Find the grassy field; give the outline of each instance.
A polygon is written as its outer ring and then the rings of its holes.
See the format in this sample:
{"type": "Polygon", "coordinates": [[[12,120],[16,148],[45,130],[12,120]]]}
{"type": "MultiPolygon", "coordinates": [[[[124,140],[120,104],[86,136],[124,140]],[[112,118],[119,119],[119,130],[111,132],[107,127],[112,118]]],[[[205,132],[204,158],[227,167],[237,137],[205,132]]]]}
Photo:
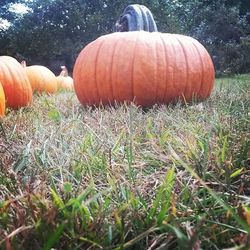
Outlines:
{"type": "Polygon", "coordinates": [[[94,109],[82,107],[73,93],[62,93],[52,96],[35,96],[33,106],[16,111],[8,110],[6,117],[0,121],[0,249],[146,249],[150,250],[171,249],[250,249],[250,75],[242,75],[231,78],[218,79],[211,97],[203,103],[190,105],[158,106],[148,110],[143,110],[133,105],[94,109]]]}

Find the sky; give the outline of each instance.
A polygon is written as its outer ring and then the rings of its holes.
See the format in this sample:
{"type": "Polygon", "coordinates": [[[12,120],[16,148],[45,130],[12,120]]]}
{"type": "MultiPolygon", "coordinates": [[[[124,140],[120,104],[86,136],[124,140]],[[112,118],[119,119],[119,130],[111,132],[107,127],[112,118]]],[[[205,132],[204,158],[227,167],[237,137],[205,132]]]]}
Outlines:
{"type": "Polygon", "coordinates": [[[16,4],[13,4],[10,6],[10,10],[18,14],[24,14],[28,12],[29,11],[29,7],[28,9],[24,4],[18,3],[14,3],[16,4]]]}
{"type": "Polygon", "coordinates": [[[7,20],[0,18],[0,30],[4,30],[9,28],[10,26],[10,24],[7,20]]]}
{"type": "MultiPolygon", "coordinates": [[[[28,9],[24,4],[16,3],[15,4],[11,4],[10,8],[8,9],[12,12],[14,12],[20,15],[22,15],[28,12],[29,11],[29,7],[28,9]]],[[[8,29],[11,25],[7,20],[0,18],[0,31],[1,29],[3,30],[8,29]]]]}

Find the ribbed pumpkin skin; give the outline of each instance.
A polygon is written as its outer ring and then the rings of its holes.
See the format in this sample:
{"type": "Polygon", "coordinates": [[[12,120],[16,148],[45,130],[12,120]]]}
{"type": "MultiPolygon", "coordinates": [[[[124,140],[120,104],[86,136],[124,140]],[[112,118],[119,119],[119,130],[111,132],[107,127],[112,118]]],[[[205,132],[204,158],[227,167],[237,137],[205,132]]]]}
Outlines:
{"type": "Polygon", "coordinates": [[[14,109],[17,109],[24,106],[31,104],[32,100],[32,90],[27,76],[19,62],[15,59],[11,57],[7,56],[0,56],[0,81],[4,90],[6,102],[6,105],[14,109]]]}
{"type": "Polygon", "coordinates": [[[209,97],[214,84],[214,69],[212,61],[206,49],[196,40],[190,37],[181,35],[155,32],[151,33],[140,31],[133,32],[120,32],[102,36],[85,47],[79,55],[76,61],[73,72],[74,85],[75,91],[80,102],[84,105],[112,104],[116,101],[120,102],[127,101],[133,101],[138,105],[149,107],[157,103],[169,103],[184,96],[187,102],[195,97],[199,99],[204,99],[209,97]]]}
{"type": "Polygon", "coordinates": [[[56,92],[58,88],[57,80],[55,74],[50,70],[46,67],[41,65],[34,65],[30,66],[24,67],[24,71],[25,70],[27,74],[32,87],[33,92],[36,92],[40,94],[43,93],[52,94],[56,92]]]}
{"type": "Polygon", "coordinates": [[[5,114],[5,96],[3,88],[1,82],[0,83],[0,117],[3,117],[5,114]]]}

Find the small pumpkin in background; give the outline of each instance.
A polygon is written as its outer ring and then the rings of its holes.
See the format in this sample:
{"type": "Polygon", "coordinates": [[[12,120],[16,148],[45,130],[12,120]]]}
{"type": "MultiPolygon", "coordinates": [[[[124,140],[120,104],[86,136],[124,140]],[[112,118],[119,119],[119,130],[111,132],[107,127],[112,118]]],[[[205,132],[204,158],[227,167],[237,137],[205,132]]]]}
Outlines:
{"type": "Polygon", "coordinates": [[[78,56],[73,70],[74,88],[79,101],[84,105],[98,105],[113,104],[116,102],[134,102],[140,106],[149,107],[157,103],[161,104],[165,104],[179,100],[190,101],[194,99],[203,100],[209,97],[214,84],[215,73],[213,64],[210,56],[205,48],[196,40],[188,36],[156,32],[135,31],[131,32],[118,32],[102,36],[89,44],[84,48],[78,56]]]}
{"type": "Polygon", "coordinates": [[[1,82],[0,83],[0,118],[4,116],[5,114],[5,96],[3,88],[1,82]]]}
{"type": "Polygon", "coordinates": [[[59,76],[57,76],[58,89],[61,90],[67,90],[72,91],[74,90],[73,79],[73,78],[68,75],[68,71],[66,67],[67,66],[61,66],[62,71],[61,72],[59,76]]]}
{"type": "Polygon", "coordinates": [[[38,65],[26,66],[26,61],[22,61],[21,63],[29,79],[33,92],[36,92],[40,94],[44,93],[48,94],[52,94],[56,92],[57,92],[58,88],[57,80],[55,75],[51,70],[44,66],[40,65],[38,65]]]}
{"type": "Polygon", "coordinates": [[[15,109],[26,106],[32,103],[32,91],[30,83],[27,75],[20,64],[15,58],[8,56],[0,56],[0,81],[2,85],[4,92],[6,102],[6,106],[15,109]]]}

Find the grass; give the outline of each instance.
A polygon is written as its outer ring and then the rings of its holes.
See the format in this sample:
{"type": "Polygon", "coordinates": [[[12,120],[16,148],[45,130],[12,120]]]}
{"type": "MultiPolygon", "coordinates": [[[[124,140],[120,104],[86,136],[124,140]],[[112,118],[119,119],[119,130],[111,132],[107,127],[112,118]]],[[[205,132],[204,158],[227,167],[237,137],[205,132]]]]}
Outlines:
{"type": "Polygon", "coordinates": [[[132,105],[93,109],[81,106],[73,93],[68,92],[50,96],[35,97],[32,106],[16,111],[10,110],[0,124],[0,249],[126,249],[250,249],[250,243],[250,75],[240,75],[232,78],[218,79],[211,98],[200,104],[182,105],[156,106],[146,111],[132,105]]]}

